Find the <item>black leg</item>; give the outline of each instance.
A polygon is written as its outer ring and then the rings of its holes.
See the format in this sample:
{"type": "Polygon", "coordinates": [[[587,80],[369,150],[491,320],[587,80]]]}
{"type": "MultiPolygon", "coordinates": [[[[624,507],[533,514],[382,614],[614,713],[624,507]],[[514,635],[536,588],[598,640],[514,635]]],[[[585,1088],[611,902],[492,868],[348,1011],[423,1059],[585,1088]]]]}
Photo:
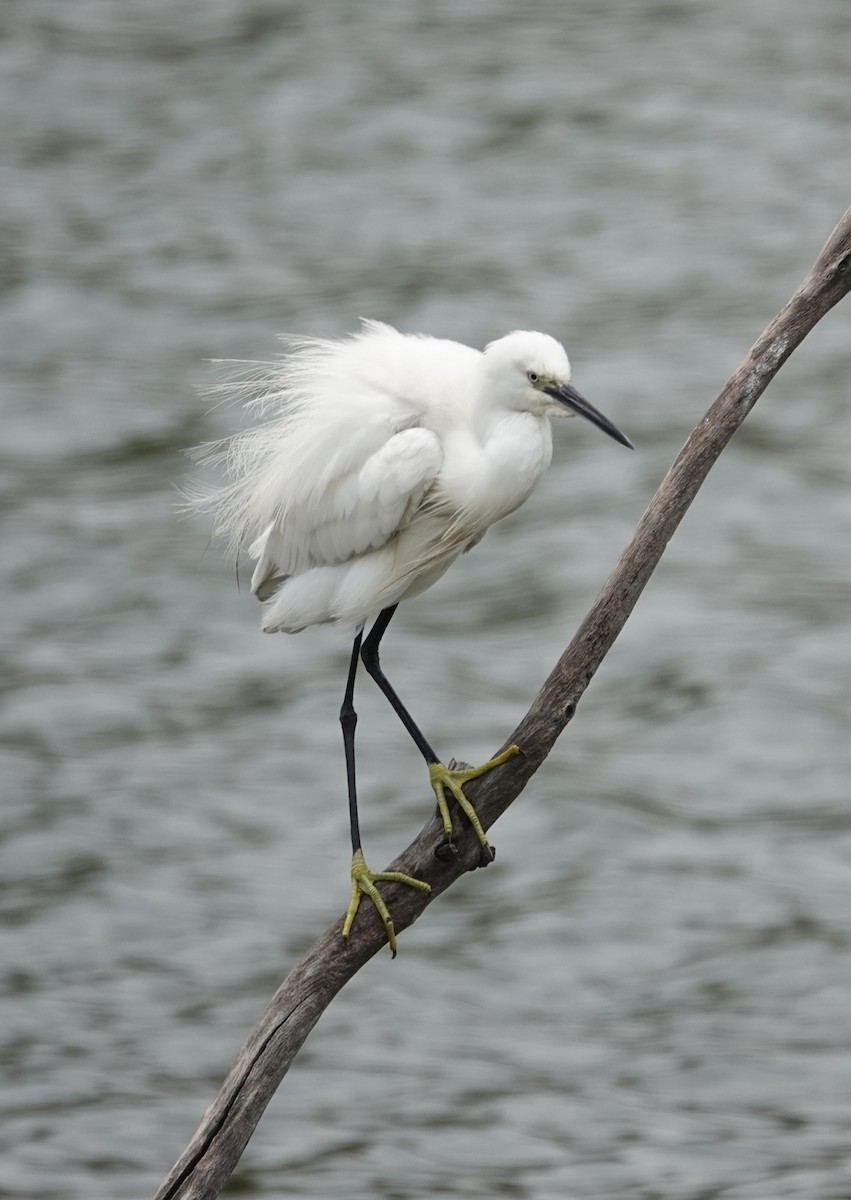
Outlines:
{"type": "MultiPolygon", "coordinates": [[[[342,928],[342,938],[348,939],[363,895],[367,895],[376,908],[384,926],[392,953],[395,958],[397,947],[395,929],[389,910],[376,886],[377,882],[391,882],[402,883],[428,894],[431,890],[430,884],[399,872],[371,872],[362,855],[357,804],[355,761],[355,732],[357,717],[353,701],[356,676],[361,652],[363,630],[359,630],[354,640],[344,697],[340,713],[346,764],[351,836],[353,853],[351,872],[351,897],[342,928]]],[[[393,609],[389,613],[384,623],[385,628],[393,609]]]]}
{"type": "Polygon", "coordinates": [[[357,715],[353,705],[354,688],[361,647],[363,630],[360,630],[354,640],[352,653],[343,702],[340,712],[340,720],[343,736],[346,767],[351,834],[353,853],[358,851],[361,846],[357,804],[355,761],[355,729],[357,722],[357,715]]]}
{"type": "Polygon", "coordinates": [[[396,610],[396,604],[381,611],[363,644],[361,652],[362,660],[367,671],[381,689],[423,756],[429,766],[439,763],[438,757],[410,715],[380,667],[379,656],[379,644],[396,610]]]}
{"type": "Polygon", "coordinates": [[[395,605],[382,610],[361,647],[361,658],[367,671],[379,686],[425,759],[447,837],[451,839],[453,827],[447,799],[447,791],[451,794],[469,820],[483,848],[488,861],[494,857],[486,835],[473,805],[464,794],[463,788],[466,783],[478,778],[521,752],[514,744],[480,767],[471,768],[447,767],[442,764],[396,693],[381,669],[379,661],[379,644],[396,609],[395,605]]]}

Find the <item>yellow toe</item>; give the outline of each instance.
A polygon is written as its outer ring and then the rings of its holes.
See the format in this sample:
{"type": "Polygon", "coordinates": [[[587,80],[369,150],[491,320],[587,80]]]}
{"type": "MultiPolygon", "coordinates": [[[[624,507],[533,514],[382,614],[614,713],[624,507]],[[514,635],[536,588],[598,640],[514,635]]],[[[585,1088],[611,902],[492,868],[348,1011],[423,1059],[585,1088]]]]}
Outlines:
{"type": "Polygon", "coordinates": [[[447,836],[452,836],[453,826],[446,795],[447,789],[451,793],[467,817],[482,845],[488,848],[488,841],[475,809],[464,793],[463,786],[469,781],[480,777],[521,753],[520,747],[512,744],[503,752],[480,766],[461,769],[451,769],[440,763],[434,763],[429,766],[430,781],[435,794],[447,836]]]}
{"type": "Polygon", "coordinates": [[[394,924],[389,911],[376,885],[377,882],[393,882],[405,884],[427,893],[432,890],[429,884],[400,872],[373,872],[368,868],[361,850],[357,850],[353,856],[351,870],[351,896],[342,931],[343,938],[348,939],[352,926],[363,896],[367,896],[377,910],[383,922],[392,954],[396,957],[397,943],[394,924]]]}

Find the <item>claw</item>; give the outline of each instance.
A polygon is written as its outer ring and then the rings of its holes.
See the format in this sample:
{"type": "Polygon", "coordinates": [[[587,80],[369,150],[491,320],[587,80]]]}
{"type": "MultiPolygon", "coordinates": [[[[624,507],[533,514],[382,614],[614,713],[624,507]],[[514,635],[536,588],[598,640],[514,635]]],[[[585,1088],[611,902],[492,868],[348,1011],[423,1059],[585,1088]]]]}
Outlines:
{"type": "Polygon", "coordinates": [[[353,856],[351,870],[351,896],[342,931],[343,939],[348,938],[363,895],[367,896],[375,906],[384,925],[392,955],[395,959],[397,951],[397,943],[394,924],[383,898],[375,885],[378,882],[393,882],[402,883],[427,893],[432,892],[429,884],[400,872],[372,872],[367,866],[361,850],[357,850],[353,856]]]}
{"type": "Polygon", "coordinates": [[[453,769],[438,762],[430,764],[429,773],[431,784],[436,796],[446,835],[451,838],[453,830],[453,824],[445,791],[449,790],[469,820],[482,846],[488,852],[489,858],[493,857],[486,836],[474,807],[463,792],[463,785],[499,766],[522,752],[517,745],[511,745],[499,755],[478,767],[461,769],[453,769]]]}

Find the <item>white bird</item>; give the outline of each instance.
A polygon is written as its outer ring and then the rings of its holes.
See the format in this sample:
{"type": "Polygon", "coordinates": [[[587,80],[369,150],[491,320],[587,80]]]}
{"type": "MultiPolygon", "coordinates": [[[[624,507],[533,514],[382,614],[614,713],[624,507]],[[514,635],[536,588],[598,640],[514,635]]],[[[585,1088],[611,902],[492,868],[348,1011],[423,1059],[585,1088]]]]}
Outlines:
{"type": "Polygon", "coordinates": [[[572,387],[569,359],[558,341],[540,332],[514,332],[488,344],[483,352],[449,340],[403,334],[382,323],[365,320],[361,332],[340,340],[306,339],[291,342],[289,354],[263,378],[248,380],[249,407],[269,418],[252,428],[194,452],[200,460],[225,465],[231,482],[194,498],[191,506],[213,513],[216,535],[226,535],[237,550],[246,545],[256,562],[250,590],[263,603],[262,630],[293,633],[315,624],[342,624],[356,631],[340,719],[346,760],[353,855],[351,899],[342,934],[347,938],[363,894],[369,896],[382,917],[392,951],[396,953],[395,927],[375,882],[394,880],[429,892],[429,885],[404,874],[369,871],[363,856],[358,825],[354,749],[354,687],[359,658],[388,699],[426,761],[447,835],[453,830],[446,792],[450,792],[468,817],[488,856],[490,848],[473,806],[464,795],[463,785],[520,752],[515,745],[477,769],[453,770],[442,764],[379,667],[379,643],[399,602],[420,593],[437,581],[457,558],[480,541],[490,525],[519,508],[540,481],[553,456],[550,417],[581,415],[628,448],[632,443],[572,387]]]}

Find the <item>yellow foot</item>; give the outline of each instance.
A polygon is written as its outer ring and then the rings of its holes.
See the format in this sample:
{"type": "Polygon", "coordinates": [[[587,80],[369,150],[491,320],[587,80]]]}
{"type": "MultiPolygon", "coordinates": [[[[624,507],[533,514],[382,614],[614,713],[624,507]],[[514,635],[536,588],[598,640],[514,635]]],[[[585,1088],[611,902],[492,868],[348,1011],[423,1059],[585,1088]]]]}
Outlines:
{"type": "Polygon", "coordinates": [[[463,785],[470,781],[483,775],[521,753],[520,748],[516,745],[511,745],[499,755],[478,767],[462,769],[450,769],[440,763],[434,763],[429,766],[429,775],[447,836],[451,837],[453,826],[445,790],[449,790],[467,817],[483,847],[490,852],[487,838],[474,807],[464,794],[463,785]]]}
{"type": "Polygon", "coordinates": [[[390,948],[395,959],[397,949],[397,944],[394,925],[388,909],[375,884],[379,882],[395,882],[405,884],[427,893],[432,890],[429,884],[400,872],[373,872],[367,867],[361,850],[357,850],[353,856],[351,870],[352,888],[350,901],[344,923],[342,934],[344,940],[348,938],[362,898],[365,895],[371,900],[380,915],[386,931],[390,948]]]}

